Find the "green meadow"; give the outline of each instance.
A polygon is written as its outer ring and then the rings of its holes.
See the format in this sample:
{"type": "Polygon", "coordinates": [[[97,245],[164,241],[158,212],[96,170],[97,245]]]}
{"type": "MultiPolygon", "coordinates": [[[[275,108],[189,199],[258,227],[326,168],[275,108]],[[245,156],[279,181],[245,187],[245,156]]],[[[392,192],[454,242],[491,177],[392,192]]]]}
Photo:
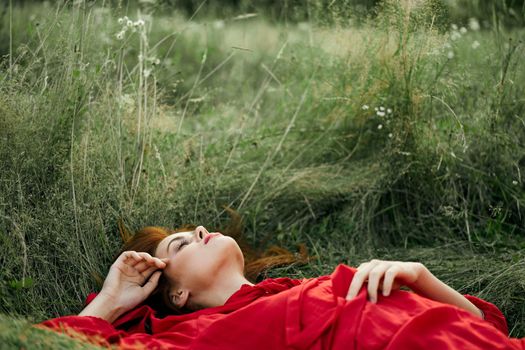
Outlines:
{"type": "Polygon", "coordinates": [[[266,10],[249,7],[226,10],[197,2],[191,14],[165,2],[157,7],[154,1],[96,1],[18,2],[13,0],[0,4],[0,343],[10,348],[90,348],[85,344],[29,326],[46,319],[80,312],[86,295],[97,290],[122,243],[117,222],[135,230],[148,225],[175,227],[192,223],[219,230],[229,225],[228,207],[242,216],[244,239],[261,253],[274,244],[299,255],[306,247],[309,262],[269,268],[258,277],[311,277],[331,273],[339,262],[355,266],[372,258],[419,261],[461,293],[479,296],[497,305],[507,317],[511,337],[525,337],[525,28],[519,24],[519,10],[485,7],[480,1],[376,1],[374,6],[353,6],[351,2],[310,1],[296,17],[275,16],[269,1],[266,10]]]}

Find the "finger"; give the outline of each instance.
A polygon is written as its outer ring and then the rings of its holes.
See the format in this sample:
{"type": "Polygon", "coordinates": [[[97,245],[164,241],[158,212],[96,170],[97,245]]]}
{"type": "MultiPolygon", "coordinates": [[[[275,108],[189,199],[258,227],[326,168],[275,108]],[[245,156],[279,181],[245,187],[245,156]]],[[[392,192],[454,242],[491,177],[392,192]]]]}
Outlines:
{"type": "Polygon", "coordinates": [[[142,259],[139,254],[135,251],[125,251],[117,258],[117,262],[121,262],[125,264],[133,266],[137,263],[142,260],[142,259]]]}
{"type": "Polygon", "coordinates": [[[385,271],[391,266],[387,261],[377,265],[370,271],[368,279],[368,292],[369,298],[372,303],[377,303],[377,291],[381,278],[383,278],[385,271]]]}
{"type": "Polygon", "coordinates": [[[146,279],[150,278],[150,277],[155,271],[159,271],[157,267],[156,266],[152,266],[141,272],[141,275],[146,279]]]}
{"type": "Polygon", "coordinates": [[[166,266],[165,262],[154,260],[155,258],[152,260],[148,261],[145,259],[139,263],[134,266],[140,273],[151,267],[155,269],[162,269],[166,266]]]}
{"type": "MultiPolygon", "coordinates": [[[[151,264],[148,262],[144,260],[135,265],[134,267],[139,273],[143,273],[143,272],[151,267],[151,264]]],[[[156,266],[155,269],[157,269],[156,266]]]]}
{"type": "Polygon", "coordinates": [[[390,295],[391,290],[392,290],[395,278],[400,271],[399,267],[394,265],[389,268],[385,273],[385,277],[383,283],[383,295],[386,296],[390,295]]]}
{"type": "Polygon", "coordinates": [[[159,279],[161,275],[161,273],[162,272],[158,271],[154,273],[153,273],[147,282],[143,287],[143,289],[147,296],[149,296],[154,290],[157,287],[159,279]]]}
{"type": "Polygon", "coordinates": [[[353,299],[359,292],[364,282],[368,276],[369,271],[374,268],[377,262],[373,260],[369,262],[361,264],[358,268],[356,273],[355,273],[351,283],[347,294],[346,299],[347,300],[353,299]]]}
{"type": "Polygon", "coordinates": [[[153,257],[149,254],[145,252],[140,252],[139,255],[145,259],[150,265],[154,265],[158,267],[156,268],[161,268],[165,267],[165,261],[164,263],[161,259],[154,257],[153,257]]]}

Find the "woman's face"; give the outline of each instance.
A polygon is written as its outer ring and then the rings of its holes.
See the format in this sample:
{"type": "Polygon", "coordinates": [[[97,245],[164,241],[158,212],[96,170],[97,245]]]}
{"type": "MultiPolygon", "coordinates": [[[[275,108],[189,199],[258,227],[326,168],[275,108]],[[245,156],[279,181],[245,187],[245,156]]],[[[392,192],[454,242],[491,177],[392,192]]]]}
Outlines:
{"type": "Polygon", "coordinates": [[[244,260],[242,252],[234,239],[217,232],[210,233],[202,226],[198,226],[194,231],[180,232],[175,233],[163,239],[159,244],[155,252],[155,256],[162,259],[167,257],[169,261],[164,270],[164,274],[170,282],[176,284],[192,293],[211,289],[218,279],[223,278],[225,273],[243,273],[244,265],[244,260]]]}

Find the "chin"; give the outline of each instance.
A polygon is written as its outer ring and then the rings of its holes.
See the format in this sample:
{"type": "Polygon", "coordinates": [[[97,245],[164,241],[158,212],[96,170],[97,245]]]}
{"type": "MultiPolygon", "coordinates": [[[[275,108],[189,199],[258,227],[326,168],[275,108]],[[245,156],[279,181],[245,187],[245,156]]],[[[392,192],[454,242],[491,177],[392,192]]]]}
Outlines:
{"type": "MultiPolygon", "coordinates": [[[[217,239],[215,243],[220,247],[222,259],[227,261],[232,262],[236,265],[239,265],[242,271],[244,268],[244,257],[242,251],[239,246],[237,242],[232,237],[226,236],[218,236],[211,239],[217,239]]],[[[208,244],[212,243],[211,240],[208,244]]]]}

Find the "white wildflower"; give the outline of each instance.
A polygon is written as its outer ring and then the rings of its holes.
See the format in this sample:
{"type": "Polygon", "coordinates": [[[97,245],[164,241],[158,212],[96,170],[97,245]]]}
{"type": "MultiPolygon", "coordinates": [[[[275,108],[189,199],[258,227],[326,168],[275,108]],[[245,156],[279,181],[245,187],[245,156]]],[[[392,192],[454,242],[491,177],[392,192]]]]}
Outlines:
{"type": "Polygon", "coordinates": [[[450,59],[454,58],[454,53],[453,51],[449,51],[447,54],[447,58],[450,59]]]}
{"type": "Polygon", "coordinates": [[[393,136],[392,132],[391,134],[390,132],[388,135],[389,138],[392,138],[393,136]]]}
{"type": "Polygon", "coordinates": [[[122,24],[121,25],[124,23],[124,19],[123,18],[119,18],[118,20],[118,24],[122,24]]]}
{"type": "Polygon", "coordinates": [[[379,108],[380,111],[384,111],[386,109],[382,106],[380,107],[379,108]]]}
{"type": "Polygon", "coordinates": [[[458,31],[454,31],[453,33],[452,31],[451,37],[450,37],[452,41],[455,41],[459,39],[460,37],[461,39],[461,35],[458,31]]]}
{"type": "Polygon", "coordinates": [[[513,185],[518,185],[518,181],[514,180],[512,182],[513,185]]]}
{"type": "Polygon", "coordinates": [[[384,117],[385,116],[385,112],[381,111],[377,111],[377,113],[376,114],[381,117],[384,117]]]}
{"type": "Polygon", "coordinates": [[[137,27],[144,26],[145,23],[144,20],[140,19],[133,23],[134,26],[137,27]]]}
{"type": "Polygon", "coordinates": [[[122,40],[124,37],[125,33],[124,31],[120,31],[120,32],[116,34],[116,38],[119,40],[122,40]]]}
{"type": "Polygon", "coordinates": [[[362,106],[362,110],[368,110],[369,108],[369,106],[365,104],[365,105],[362,106]]]}
{"type": "Polygon", "coordinates": [[[387,111],[388,114],[391,114],[392,113],[392,109],[390,108],[388,108],[387,111]]]}
{"type": "Polygon", "coordinates": [[[472,44],[472,49],[477,49],[480,45],[480,44],[476,39],[472,44]]]}
{"type": "Polygon", "coordinates": [[[381,125],[380,123],[377,127],[378,130],[381,130],[383,127],[382,123],[381,125]]]}
{"type": "Polygon", "coordinates": [[[151,69],[144,69],[144,72],[143,73],[145,78],[148,78],[149,77],[151,73],[151,69]]]}
{"type": "Polygon", "coordinates": [[[376,107],[373,109],[376,111],[380,110],[376,107]]]}
{"type": "Polygon", "coordinates": [[[465,27],[461,27],[459,31],[460,31],[461,34],[466,34],[467,33],[467,29],[465,27]]]}
{"type": "Polygon", "coordinates": [[[453,31],[457,31],[458,30],[458,26],[455,24],[451,24],[451,28],[453,31]]]}
{"type": "Polygon", "coordinates": [[[474,31],[476,31],[480,30],[480,26],[479,21],[475,18],[470,18],[469,21],[469,28],[474,31]]]}
{"type": "Polygon", "coordinates": [[[159,151],[156,145],[154,143],[155,158],[160,161],[161,161],[161,156],[159,151]]]}

